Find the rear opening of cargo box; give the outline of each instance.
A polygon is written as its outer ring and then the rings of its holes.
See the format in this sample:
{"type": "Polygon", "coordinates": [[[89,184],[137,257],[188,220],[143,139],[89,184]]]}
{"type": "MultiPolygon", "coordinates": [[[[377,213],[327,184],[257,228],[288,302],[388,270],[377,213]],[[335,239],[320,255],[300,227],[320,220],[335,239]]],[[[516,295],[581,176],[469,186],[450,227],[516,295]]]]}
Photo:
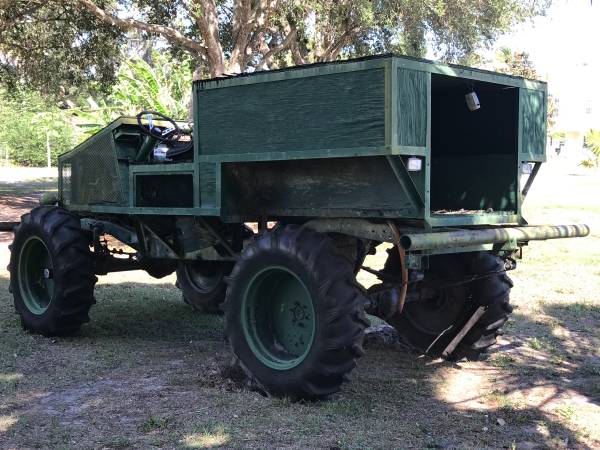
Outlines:
{"type": "Polygon", "coordinates": [[[443,75],[432,74],[431,89],[431,216],[470,214],[515,213],[517,209],[518,104],[519,90],[513,87],[443,75]],[[472,112],[468,107],[464,96],[475,91],[480,103],[480,108],[472,112]]]}

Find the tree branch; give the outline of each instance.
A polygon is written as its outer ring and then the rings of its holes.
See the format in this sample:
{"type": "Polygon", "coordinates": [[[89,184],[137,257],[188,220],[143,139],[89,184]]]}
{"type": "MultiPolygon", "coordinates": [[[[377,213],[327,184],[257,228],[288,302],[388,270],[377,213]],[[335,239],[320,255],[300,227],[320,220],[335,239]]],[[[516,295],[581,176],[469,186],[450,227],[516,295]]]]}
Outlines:
{"type": "Polygon", "coordinates": [[[232,32],[233,43],[234,43],[229,62],[229,70],[233,72],[239,73],[245,68],[246,50],[250,38],[250,34],[252,27],[252,13],[251,0],[234,0],[232,32]]]}
{"type": "Polygon", "coordinates": [[[219,76],[225,73],[225,67],[223,54],[223,50],[220,39],[219,28],[219,20],[217,8],[215,0],[192,0],[198,5],[194,8],[194,13],[202,38],[206,45],[206,56],[211,76],[219,76]]]}
{"type": "Polygon", "coordinates": [[[134,19],[122,19],[114,16],[108,13],[99,7],[91,0],[71,0],[76,4],[88,11],[98,19],[104,23],[120,29],[123,31],[138,30],[144,31],[162,36],[166,38],[170,41],[180,45],[187,50],[193,53],[201,55],[206,55],[206,47],[202,44],[187,37],[177,30],[173,28],[161,25],[154,24],[150,24],[134,19]]]}
{"type": "Polygon", "coordinates": [[[268,52],[264,54],[260,62],[258,63],[257,68],[259,70],[267,70],[272,59],[275,55],[287,49],[291,46],[295,39],[297,34],[297,30],[295,26],[290,25],[290,30],[281,43],[271,48],[270,48],[268,52]]]}
{"type": "MultiPolygon", "coordinates": [[[[40,9],[44,6],[44,2],[31,2],[28,8],[23,8],[17,13],[12,16],[10,20],[6,21],[3,21],[2,25],[0,28],[0,32],[19,22],[22,19],[27,17],[31,15],[39,9],[40,9]]],[[[0,3],[0,9],[4,10],[8,8],[8,5],[4,5],[3,3],[0,3]]]]}
{"type": "Polygon", "coordinates": [[[307,63],[306,59],[302,54],[301,50],[296,39],[295,38],[290,47],[291,52],[293,61],[294,61],[294,64],[298,65],[302,65],[307,63]]]}
{"type": "Polygon", "coordinates": [[[357,27],[348,27],[340,37],[337,41],[333,41],[323,52],[319,60],[324,62],[327,61],[331,61],[335,59],[343,48],[344,46],[348,44],[353,34],[357,32],[359,28],[357,27]]]}

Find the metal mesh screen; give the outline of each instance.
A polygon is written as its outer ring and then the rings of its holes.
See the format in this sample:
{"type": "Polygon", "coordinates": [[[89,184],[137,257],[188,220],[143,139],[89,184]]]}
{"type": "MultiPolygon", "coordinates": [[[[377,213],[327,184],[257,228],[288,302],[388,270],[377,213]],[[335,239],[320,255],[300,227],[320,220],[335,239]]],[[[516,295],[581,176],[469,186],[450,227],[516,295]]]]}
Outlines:
{"type": "Polygon", "coordinates": [[[70,204],[77,205],[100,204],[117,204],[122,202],[123,198],[112,134],[105,131],[83,144],[71,153],[62,158],[63,168],[63,198],[70,200],[70,204]],[[65,177],[64,169],[69,166],[69,177],[65,177]]]}

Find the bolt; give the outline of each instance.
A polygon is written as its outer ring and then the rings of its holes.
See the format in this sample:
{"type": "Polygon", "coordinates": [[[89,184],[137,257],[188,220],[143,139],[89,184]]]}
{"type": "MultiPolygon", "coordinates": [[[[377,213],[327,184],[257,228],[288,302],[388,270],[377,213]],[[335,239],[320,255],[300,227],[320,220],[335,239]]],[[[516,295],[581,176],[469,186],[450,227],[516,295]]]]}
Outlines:
{"type": "Polygon", "coordinates": [[[52,276],[51,270],[48,268],[44,268],[43,271],[43,277],[46,279],[50,279],[52,276]]]}

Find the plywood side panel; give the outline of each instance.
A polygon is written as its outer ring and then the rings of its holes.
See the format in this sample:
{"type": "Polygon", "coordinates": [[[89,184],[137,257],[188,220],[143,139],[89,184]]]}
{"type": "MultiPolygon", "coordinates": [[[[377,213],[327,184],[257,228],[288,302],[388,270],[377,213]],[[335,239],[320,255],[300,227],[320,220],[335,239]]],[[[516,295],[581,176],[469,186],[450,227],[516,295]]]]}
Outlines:
{"type": "Polygon", "coordinates": [[[531,161],[545,161],[546,134],[546,121],[547,99],[545,91],[541,91],[526,89],[521,89],[520,95],[521,111],[521,150],[522,160],[531,161]]]}
{"type": "Polygon", "coordinates": [[[385,157],[367,157],[363,158],[350,158],[240,163],[223,163],[223,215],[289,215],[371,217],[410,217],[417,218],[422,212],[417,210],[398,182],[385,157]]]}
{"type": "Polygon", "coordinates": [[[385,137],[384,68],[337,73],[307,78],[301,78],[197,91],[199,150],[200,155],[239,154],[254,152],[288,152],[326,149],[383,146],[385,137]]]}
{"type": "Polygon", "coordinates": [[[200,206],[204,208],[207,207],[215,207],[217,202],[216,195],[217,185],[216,187],[217,177],[216,170],[219,165],[214,163],[201,163],[198,165],[199,175],[200,197],[200,206]]]}
{"type": "Polygon", "coordinates": [[[398,93],[397,98],[398,118],[397,129],[399,145],[425,147],[427,139],[427,110],[428,106],[427,91],[427,83],[428,73],[404,68],[398,68],[398,93]]]}

